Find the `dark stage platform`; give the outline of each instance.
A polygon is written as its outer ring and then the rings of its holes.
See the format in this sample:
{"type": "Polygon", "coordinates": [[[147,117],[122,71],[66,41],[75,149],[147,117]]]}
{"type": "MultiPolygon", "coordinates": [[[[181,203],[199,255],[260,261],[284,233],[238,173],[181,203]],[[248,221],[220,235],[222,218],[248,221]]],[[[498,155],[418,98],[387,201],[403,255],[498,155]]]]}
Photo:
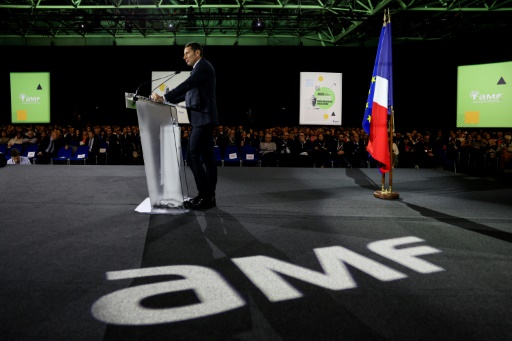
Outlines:
{"type": "MultiPolygon", "coordinates": [[[[501,179],[477,177],[433,169],[394,169],[392,190],[400,194],[398,200],[383,200],[372,196],[380,187],[381,176],[376,169],[333,169],[220,167],[216,208],[203,212],[192,211],[182,215],[150,215],[137,213],[133,210],[148,196],[143,166],[89,166],[37,165],[0,168],[1,203],[0,278],[1,325],[0,335],[3,340],[388,340],[512,340],[512,182],[501,179]]],[[[196,193],[190,170],[186,170],[191,196],[196,193]]]]}

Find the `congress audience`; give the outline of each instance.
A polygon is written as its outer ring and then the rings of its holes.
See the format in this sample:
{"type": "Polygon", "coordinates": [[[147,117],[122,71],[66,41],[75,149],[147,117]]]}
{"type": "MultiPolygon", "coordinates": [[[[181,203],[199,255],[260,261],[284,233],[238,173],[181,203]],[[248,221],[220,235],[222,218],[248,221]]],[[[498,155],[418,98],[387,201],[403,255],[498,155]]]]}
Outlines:
{"type": "MultiPolygon", "coordinates": [[[[296,126],[246,127],[242,125],[232,126],[221,125],[215,130],[214,143],[223,149],[227,145],[256,147],[261,157],[261,166],[284,167],[348,168],[375,167],[375,162],[368,154],[366,147],[369,138],[362,128],[340,127],[296,126]]],[[[461,171],[475,171],[478,167],[483,171],[512,172],[511,158],[512,152],[511,139],[512,133],[511,129],[476,129],[472,131],[452,130],[445,132],[441,130],[437,131],[435,136],[426,131],[413,130],[396,132],[393,139],[394,154],[399,155],[393,162],[394,168],[443,168],[447,162],[455,163],[461,171]]],[[[11,125],[0,126],[0,147],[7,158],[14,145],[21,151],[29,144],[38,144],[38,150],[33,161],[40,164],[49,164],[52,157],[56,157],[59,147],[66,146],[75,150],[78,145],[91,145],[90,159],[87,164],[110,165],[121,164],[125,165],[144,164],[138,126],[103,126],[87,124],[80,128],[72,125],[11,125]],[[100,153],[100,144],[104,150],[100,153]]],[[[186,148],[189,131],[188,126],[182,126],[182,146],[186,148]]]]}

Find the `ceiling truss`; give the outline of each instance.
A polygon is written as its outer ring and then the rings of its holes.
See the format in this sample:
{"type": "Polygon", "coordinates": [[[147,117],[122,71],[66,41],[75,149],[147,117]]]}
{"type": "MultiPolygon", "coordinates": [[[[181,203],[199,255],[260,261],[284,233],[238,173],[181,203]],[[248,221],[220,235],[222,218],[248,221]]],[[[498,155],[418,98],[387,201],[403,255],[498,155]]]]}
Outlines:
{"type": "Polygon", "coordinates": [[[512,0],[274,0],[37,0],[4,0],[0,5],[0,45],[158,45],[181,44],[194,40],[209,45],[294,45],[317,46],[344,46],[376,43],[383,20],[384,10],[390,10],[393,27],[394,40],[432,40],[466,38],[483,38],[511,32],[512,0]]]}

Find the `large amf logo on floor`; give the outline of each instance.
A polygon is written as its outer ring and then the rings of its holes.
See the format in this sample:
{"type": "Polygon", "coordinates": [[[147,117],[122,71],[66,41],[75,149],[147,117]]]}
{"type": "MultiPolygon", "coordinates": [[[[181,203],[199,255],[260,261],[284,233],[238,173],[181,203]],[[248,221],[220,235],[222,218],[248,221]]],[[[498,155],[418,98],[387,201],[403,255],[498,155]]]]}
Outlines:
{"type": "MultiPolygon", "coordinates": [[[[190,265],[177,265],[119,271],[107,272],[107,280],[130,279],[162,275],[179,275],[181,279],[137,286],[120,290],[102,297],[92,305],[92,313],[96,319],[110,324],[125,325],[149,325],[182,321],[205,317],[239,308],[247,303],[219,273],[206,267],[190,265]],[[152,309],[142,306],[139,302],[152,296],[191,290],[195,293],[199,302],[190,305],[160,309],[152,309]]],[[[271,302],[277,302],[300,298],[303,294],[287,282],[281,275],[285,275],[330,290],[356,289],[357,285],[345,264],[350,265],[379,280],[385,282],[407,278],[405,274],[387,266],[340,246],[313,249],[324,272],[319,272],[262,255],[231,259],[235,264],[271,302]]],[[[426,245],[403,247],[407,244],[423,242],[420,238],[410,236],[373,242],[367,245],[368,249],[377,254],[422,274],[436,273],[445,269],[417,257],[442,252],[426,245]]]]}

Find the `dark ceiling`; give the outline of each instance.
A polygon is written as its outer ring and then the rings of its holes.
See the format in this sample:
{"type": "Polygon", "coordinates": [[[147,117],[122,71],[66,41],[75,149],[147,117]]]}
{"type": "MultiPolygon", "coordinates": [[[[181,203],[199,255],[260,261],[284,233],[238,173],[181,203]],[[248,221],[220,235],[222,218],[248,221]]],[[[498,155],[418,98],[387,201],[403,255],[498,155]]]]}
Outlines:
{"type": "Polygon", "coordinates": [[[193,40],[206,45],[257,45],[280,46],[284,45],[333,46],[374,45],[378,39],[383,20],[384,11],[390,10],[394,41],[409,40],[490,39],[497,35],[511,37],[512,0],[412,0],[408,1],[396,0],[244,0],[55,0],[2,0],[0,4],[0,45],[56,45],[60,46],[125,45],[159,45],[182,44],[193,40]]]}

